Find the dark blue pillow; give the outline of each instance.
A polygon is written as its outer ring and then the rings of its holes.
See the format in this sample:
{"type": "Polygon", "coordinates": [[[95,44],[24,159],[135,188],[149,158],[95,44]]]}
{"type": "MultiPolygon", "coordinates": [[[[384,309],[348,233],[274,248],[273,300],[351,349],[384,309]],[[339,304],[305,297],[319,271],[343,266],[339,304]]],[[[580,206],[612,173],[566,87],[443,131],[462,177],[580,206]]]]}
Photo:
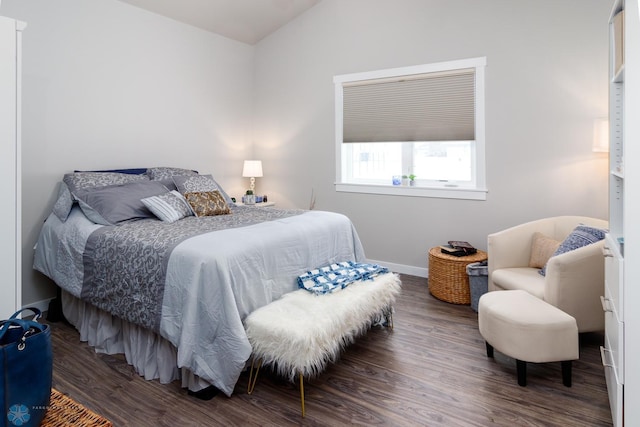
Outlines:
{"type": "MultiPolygon", "coordinates": [[[[604,239],[606,231],[601,229],[579,224],[567,237],[560,245],[552,256],[556,256],[570,251],[599,241],[604,239]]],[[[546,265],[538,272],[545,277],[546,272],[546,265]]]]}
{"type": "Polygon", "coordinates": [[[146,173],[147,169],[148,168],[131,168],[129,169],[122,169],[102,170],[86,171],[76,170],[73,172],[107,172],[120,173],[136,175],[141,175],[146,173]]]}

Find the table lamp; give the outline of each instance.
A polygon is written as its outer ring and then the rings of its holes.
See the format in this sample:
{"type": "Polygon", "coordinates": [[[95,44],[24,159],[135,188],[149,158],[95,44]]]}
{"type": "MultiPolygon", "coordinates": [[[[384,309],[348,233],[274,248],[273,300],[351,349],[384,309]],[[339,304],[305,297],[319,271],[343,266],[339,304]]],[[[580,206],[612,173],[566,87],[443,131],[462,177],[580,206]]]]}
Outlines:
{"type": "Polygon", "coordinates": [[[262,164],[261,160],[245,160],[244,164],[242,177],[250,177],[250,189],[255,195],[255,177],[263,177],[262,164]]]}

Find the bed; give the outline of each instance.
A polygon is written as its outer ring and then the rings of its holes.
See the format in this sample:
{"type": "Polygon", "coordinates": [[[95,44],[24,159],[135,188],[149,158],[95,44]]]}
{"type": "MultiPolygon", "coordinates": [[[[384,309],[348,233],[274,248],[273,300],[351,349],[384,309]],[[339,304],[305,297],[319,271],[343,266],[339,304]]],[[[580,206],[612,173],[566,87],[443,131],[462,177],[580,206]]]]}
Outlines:
{"type": "Polygon", "coordinates": [[[364,261],[364,252],[351,220],[339,213],[236,206],[214,178],[183,168],[158,168],[68,173],[63,177],[56,202],[39,235],[35,251],[34,268],[52,279],[61,289],[64,316],[80,331],[80,338],[100,352],[123,353],[141,376],[167,383],[181,378],[183,386],[194,392],[213,386],[229,397],[252,352],[242,322],[254,310],[297,288],[296,277],[313,268],[341,261],[364,261]]]}

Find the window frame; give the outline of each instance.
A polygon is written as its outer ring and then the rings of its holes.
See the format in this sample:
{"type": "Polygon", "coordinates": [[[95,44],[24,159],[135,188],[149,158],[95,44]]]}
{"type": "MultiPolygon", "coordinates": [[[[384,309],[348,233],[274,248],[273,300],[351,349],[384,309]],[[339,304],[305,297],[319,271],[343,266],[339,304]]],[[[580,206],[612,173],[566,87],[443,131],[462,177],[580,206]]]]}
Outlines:
{"type": "Polygon", "coordinates": [[[485,77],[486,57],[473,58],[420,65],[341,75],[334,76],[335,98],[335,129],[336,173],[335,190],[339,192],[350,192],[421,197],[463,199],[472,200],[486,200],[487,191],[486,187],[485,144],[485,77]],[[475,138],[474,142],[475,162],[472,166],[472,173],[475,172],[475,185],[465,186],[443,182],[438,185],[420,186],[413,187],[386,185],[351,183],[343,182],[342,178],[345,166],[343,164],[343,113],[344,102],[343,93],[343,85],[347,83],[385,78],[398,78],[411,75],[445,71],[451,71],[469,68],[475,68],[475,138]]]}

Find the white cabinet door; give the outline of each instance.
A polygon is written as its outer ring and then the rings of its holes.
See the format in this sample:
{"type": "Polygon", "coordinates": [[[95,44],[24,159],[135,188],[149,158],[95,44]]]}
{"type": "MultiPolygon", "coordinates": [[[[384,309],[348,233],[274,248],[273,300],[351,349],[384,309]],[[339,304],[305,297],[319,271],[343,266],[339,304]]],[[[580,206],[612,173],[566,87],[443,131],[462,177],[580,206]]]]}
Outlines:
{"type": "Polygon", "coordinates": [[[0,180],[3,184],[3,206],[0,210],[0,318],[5,318],[12,314],[21,304],[21,270],[20,189],[20,135],[19,131],[20,121],[19,101],[20,93],[19,81],[20,65],[20,31],[23,27],[23,23],[4,17],[0,17],[0,180]]]}

